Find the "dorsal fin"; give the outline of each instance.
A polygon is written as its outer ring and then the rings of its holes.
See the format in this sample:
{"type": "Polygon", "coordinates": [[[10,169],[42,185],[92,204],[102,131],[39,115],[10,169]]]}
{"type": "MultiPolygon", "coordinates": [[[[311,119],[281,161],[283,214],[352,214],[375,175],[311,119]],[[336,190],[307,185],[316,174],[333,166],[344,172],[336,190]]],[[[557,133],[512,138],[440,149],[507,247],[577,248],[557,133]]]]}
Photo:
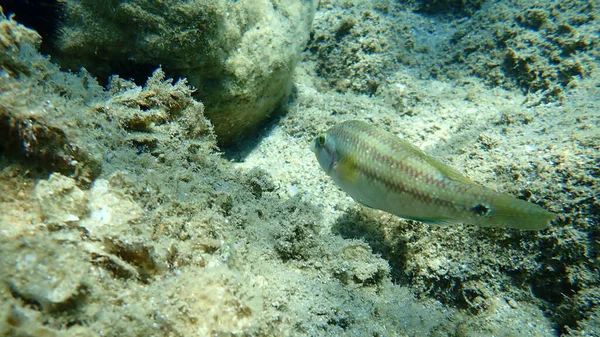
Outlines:
{"type": "Polygon", "coordinates": [[[449,179],[465,183],[473,184],[473,182],[466,176],[457,170],[434,159],[430,157],[426,158],[429,163],[440,171],[444,175],[449,179]]]}
{"type": "Polygon", "coordinates": [[[473,183],[470,179],[463,174],[457,170],[441,162],[434,158],[423,153],[420,149],[404,140],[400,138],[396,138],[401,142],[403,147],[410,152],[440,171],[443,175],[449,179],[465,183],[473,183]]]}

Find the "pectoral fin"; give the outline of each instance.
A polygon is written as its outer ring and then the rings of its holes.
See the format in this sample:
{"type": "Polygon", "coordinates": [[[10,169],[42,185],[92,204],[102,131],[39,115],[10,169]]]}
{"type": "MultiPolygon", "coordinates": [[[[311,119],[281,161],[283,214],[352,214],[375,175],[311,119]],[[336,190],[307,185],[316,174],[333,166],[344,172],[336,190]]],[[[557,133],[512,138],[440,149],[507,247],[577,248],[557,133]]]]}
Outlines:
{"type": "Polygon", "coordinates": [[[341,180],[347,184],[356,184],[359,178],[359,171],[356,167],[352,162],[352,161],[346,158],[339,161],[335,164],[334,168],[340,180],[341,180]]]}

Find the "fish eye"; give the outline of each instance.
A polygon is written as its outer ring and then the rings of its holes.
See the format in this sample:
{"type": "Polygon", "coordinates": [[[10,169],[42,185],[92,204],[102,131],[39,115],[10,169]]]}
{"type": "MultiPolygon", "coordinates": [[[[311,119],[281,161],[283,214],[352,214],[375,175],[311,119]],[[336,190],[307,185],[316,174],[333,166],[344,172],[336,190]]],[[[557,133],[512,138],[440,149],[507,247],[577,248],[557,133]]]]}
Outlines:
{"type": "Polygon", "coordinates": [[[316,141],[318,146],[324,146],[325,142],[325,136],[323,135],[319,135],[318,137],[317,135],[316,141]]]}

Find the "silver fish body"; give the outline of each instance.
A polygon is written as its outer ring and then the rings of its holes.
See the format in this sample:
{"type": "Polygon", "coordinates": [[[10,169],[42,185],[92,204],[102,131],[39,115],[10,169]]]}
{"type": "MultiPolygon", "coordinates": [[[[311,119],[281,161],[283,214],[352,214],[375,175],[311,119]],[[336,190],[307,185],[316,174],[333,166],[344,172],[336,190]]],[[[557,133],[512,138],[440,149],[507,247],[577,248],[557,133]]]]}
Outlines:
{"type": "Polygon", "coordinates": [[[454,169],[426,155],[417,148],[395,136],[362,121],[347,121],[337,125],[315,139],[313,149],[321,166],[340,188],[361,204],[393,214],[403,218],[439,225],[464,222],[482,226],[494,226],[536,230],[545,228],[554,217],[553,214],[536,205],[504,193],[500,193],[475,183],[454,169]]]}

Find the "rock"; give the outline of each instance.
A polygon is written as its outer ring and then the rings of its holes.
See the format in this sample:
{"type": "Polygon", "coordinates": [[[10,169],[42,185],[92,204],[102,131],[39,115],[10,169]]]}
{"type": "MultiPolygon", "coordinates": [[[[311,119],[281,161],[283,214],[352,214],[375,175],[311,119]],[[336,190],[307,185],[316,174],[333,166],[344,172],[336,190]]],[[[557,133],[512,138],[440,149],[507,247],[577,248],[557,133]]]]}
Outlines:
{"type": "Polygon", "coordinates": [[[9,242],[3,242],[0,252],[1,256],[10,256],[10,258],[0,260],[0,267],[2,271],[10,271],[10,274],[3,275],[0,273],[9,286],[14,296],[31,301],[45,309],[49,309],[73,299],[78,295],[88,268],[87,264],[79,252],[69,245],[62,245],[55,241],[49,240],[41,235],[26,237],[9,242]]]}
{"type": "Polygon", "coordinates": [[[48,221],[53,222],[72,222],[79,221],[84,214],[87,213],[87,198],[85,192],[78,188],[75,180],[58,173],[52,173],[48,180],[42,180],[35,186],[35,194],[41,207],[44,218],[48,221]]]}
{"type": "Polygon", "coordinates": [[[221,1],[201,0],[187,1],[174,5],[168,2],[150,1],[140,3],[136,1],[100,2],[87,0],[79,1],[69,0],[66,5],[65,24],[57,41],[54,59],[64,66],[76,70],[83,66],[97,76],[106,78],[115,73],[124,77],[149,74],[148,69],[154,70],[161,64],[168,76],[185,77],[197,89],[196,95],[206,105],[206,114],[212,122],[221,144],[232,144],[238,137],[250,134],[283,102],[287,100],[292,88],[292,73],[309,34],[310,27],[316,8],[316,1],[295,0],[275,3],[265,0],[221,1]]]}

